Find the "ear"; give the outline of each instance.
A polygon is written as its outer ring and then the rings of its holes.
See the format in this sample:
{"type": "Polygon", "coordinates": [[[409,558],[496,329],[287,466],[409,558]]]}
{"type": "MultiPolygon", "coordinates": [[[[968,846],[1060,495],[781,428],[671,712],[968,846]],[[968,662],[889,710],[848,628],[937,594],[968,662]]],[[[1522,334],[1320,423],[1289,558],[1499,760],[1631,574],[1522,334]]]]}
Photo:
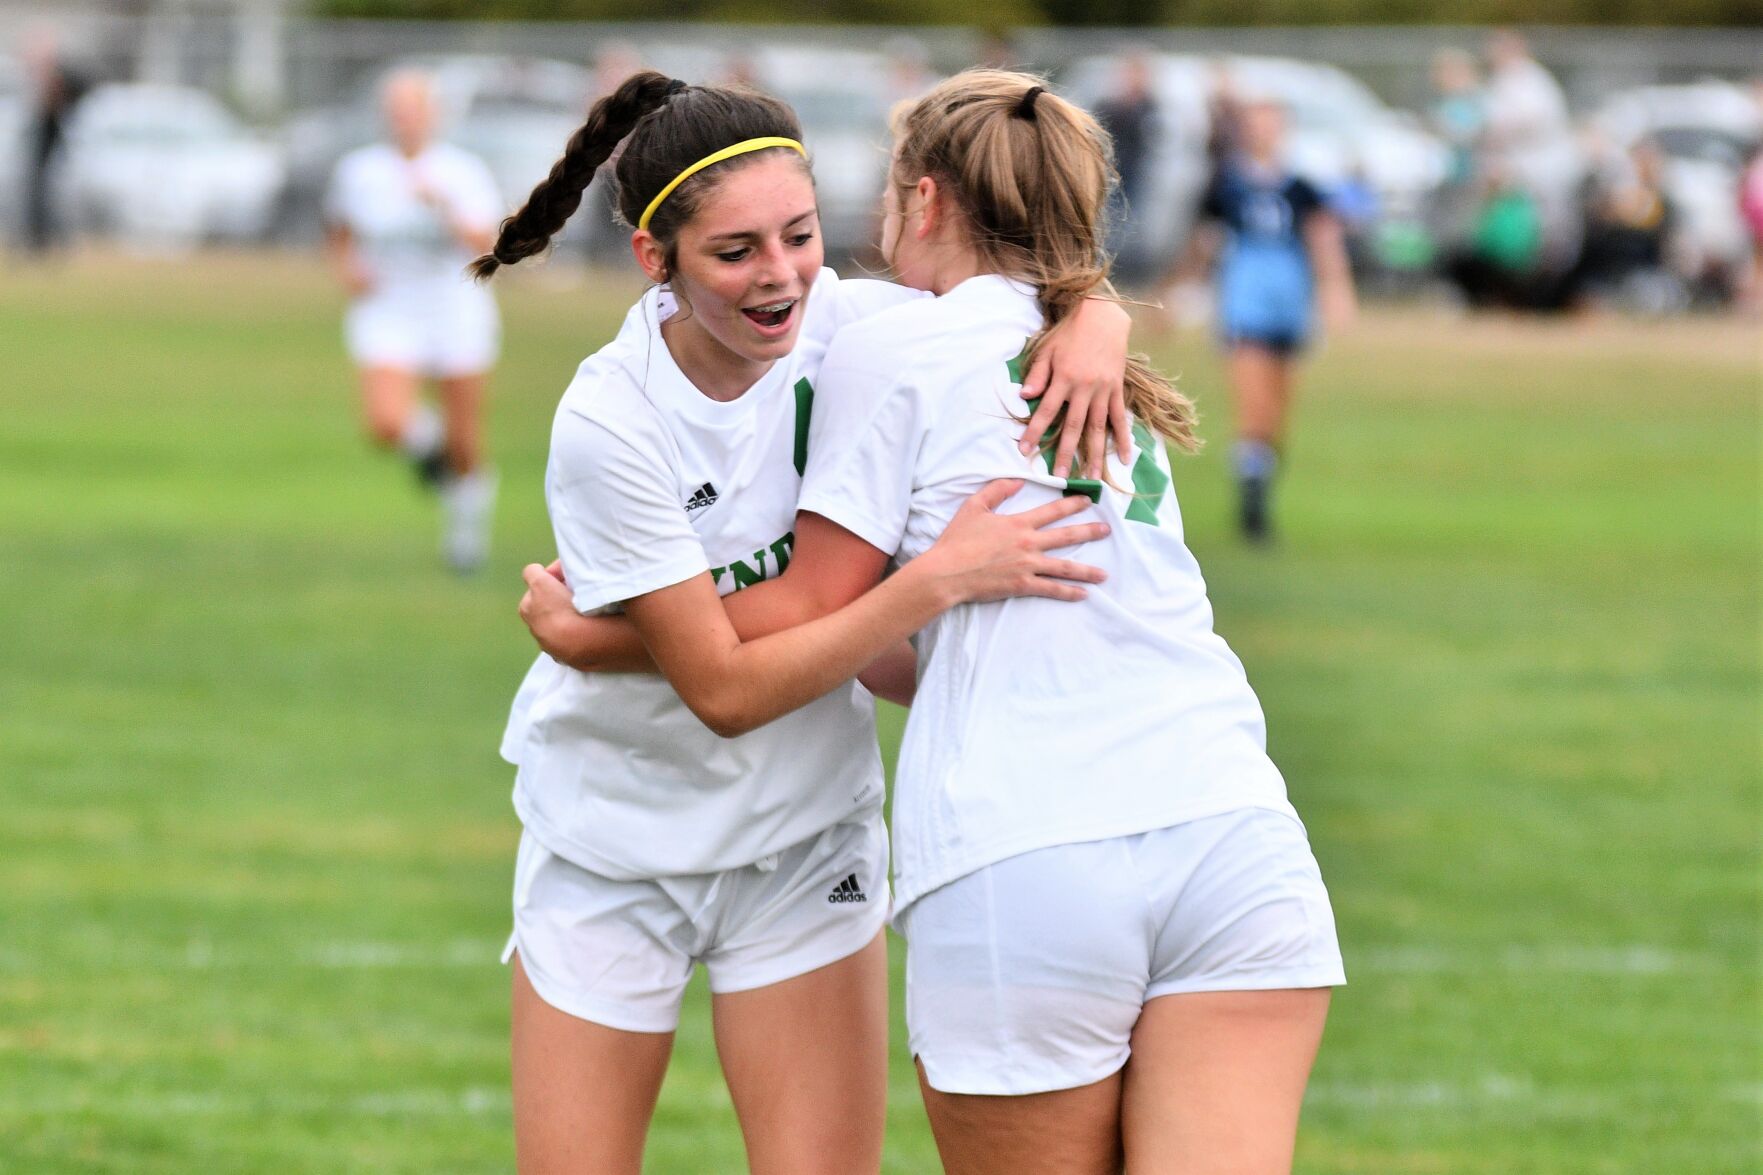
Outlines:
{"type": "Polygon", "coordinates": [[[631,246],[636,262],[650,280],[658,285],[669,279],[664,247],[654,235],[645,229],[638,229],[632,235],[631,246]]]}
{"type": "Polygon", "coordinates": [[[941,190],[935,179],[924,175],[917,183],[915,191],[921,215],[915,234],[919,240],[924,240],[934,235],[941,225],[946,216],[941,190]]]}

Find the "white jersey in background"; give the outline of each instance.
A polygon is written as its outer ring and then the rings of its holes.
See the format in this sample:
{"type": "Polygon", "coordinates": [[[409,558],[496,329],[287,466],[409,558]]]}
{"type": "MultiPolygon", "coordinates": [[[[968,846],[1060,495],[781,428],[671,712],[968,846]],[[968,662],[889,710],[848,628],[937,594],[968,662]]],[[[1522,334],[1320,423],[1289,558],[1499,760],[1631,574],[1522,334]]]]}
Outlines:
{"type": "Polygon", "coordinates": [[[465,224],[493,231],[507,210],[488,167],[475,156],[450,144],[436,142],[411,159],[389,144],[373,144],[351,152],[339,162],[324,202],[326,220],[349,230],[377,291],[395,287],[420,286],[474,291],[487,299],[489,292],[471,282],[464,269],[475,257],[451,232],[437,209],[418,195],[425,187],[439,196],[465,224]]]}
{"type": "MultiPolygon", "coordinates": [[[[1109,486],[1083,482],[1099,500],[1091,515],[1111,524],[1109,537],[1065,553],[1108,572],[1082,604],[1031,598],[958,606],[931,623],[918,637],[919,681],[898,764],[893,810],[895,901],[902,912],[916,898],[986,865],[1035,849],[1134,834],[1236,809],[1262,807],[1291,812],[1282,778],[1266,754],[1264,717],[1237,658],[1214,630],[1200,569],[1185,546],[1165,448],[1139,425],[1132,460],[1108,459],[1109,486]]],[[[892,309],[842,330],[823,360],[800,510],[822,514],[903,563],[925,552],[968,496],[996,477],[1031,480],[1006,509],[1028,510],[1067,491],[1040,456],[1024,458],[1016,447],[1021,409],[1019,355],[1044,321],[1031,291],[1000,276],[970,278],[943,297],[892,309]]]]}
{"type": "MultiPolygon", "coordinates": [[[[582,364],[556,413],[545,491],[562,564],[578,610],[591,613],[709,571],[722,595],[780,575],[787,565],[814,401],[811,379],[835,329],[855,318],[920,295],[873,280],[845,282],[823,269],[806,302],[797,347],[736,401],[718,402],[701,393],[676,366],[659,329],[674,305],[666,288],[652,289],[633,307],[616,339],[582,364]]],[[[501,751],[518,769],[513,801],[524,824],[550,851],[606,878],[631,879],[720,871],[751,864],[882,804],[883,785],[870,695],[854,682],[758,730],[734,739],[718,738],[691,713],[664,677],[651,674],[584,674],[540,655],[515,699],[501,751]]]]}

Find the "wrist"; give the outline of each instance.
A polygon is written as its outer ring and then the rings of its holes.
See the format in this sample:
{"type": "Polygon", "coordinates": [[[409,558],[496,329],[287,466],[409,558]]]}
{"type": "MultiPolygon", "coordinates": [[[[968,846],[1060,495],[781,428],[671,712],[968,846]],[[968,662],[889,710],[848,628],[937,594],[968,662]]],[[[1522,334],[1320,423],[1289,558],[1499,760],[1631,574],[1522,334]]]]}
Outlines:
{"type": "Polygon", "coordinates": [[[967,601],[957,585],[956,578],[944,564],[945,559],[940,546],[933,545],[928,551],[908,562],[884,582],[898,584],[898,590],[908,594],[916,604],[932,617],[967,601]]]}

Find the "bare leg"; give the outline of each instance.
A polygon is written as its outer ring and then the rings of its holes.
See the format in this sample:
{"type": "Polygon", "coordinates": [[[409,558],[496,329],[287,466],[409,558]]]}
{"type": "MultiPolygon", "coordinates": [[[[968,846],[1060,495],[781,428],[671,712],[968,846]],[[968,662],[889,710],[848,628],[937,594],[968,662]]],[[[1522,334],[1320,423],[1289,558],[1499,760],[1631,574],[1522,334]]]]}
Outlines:
{"type": "Polygon", "coordinates": [[[872,1175],[880,1169],[887,1085],[887,974],[885,934],[881,933],[854,955],[796,978],[762,988],[713,996],[713,1012],[718,1050],[746,1143],[750,1171],[757,1175],[872,1175]]]}
{"type": "Polygon", "coordinates": [[[1231,349],[1228,361],[1228,376],[1236,407],[1238,436],[1241,440],[1262,442],[1277,447],[1282,441],[1286,414],[1290,397],[1290,362],[1264,347],[1240,344],[1231,349]]]}
{"type": "Polygon", "coordinates": [[[364,425],[369,436],[380,447],[395,449],[400,445],[406,426],[417,403],[420,381],[415,373],[398,368],[384,367],[366,367],[360,373],[364,425]]]}
{"type": "Polygon", "coordinates": [[[1113,1175],[1120,1170],[1120,1118],[1122,1077],[1118,1072],[1096,1083],[1074,1089],[1018,1096],[986,1096],[942,1093],[931,1088],[919,1063],[920,1088],[946,1175],[1113,1175]]]}
{"type": "Polygon", "coordinates": [[[487,378],[484,374],[443,378],[439,382],[444,413],[447,454],[450,468],[455,475],[467,474],[477,467],[481,459],[483,401],[487,378]]]}
{"type": "Polygon", "coordinates": [[[1150,1000],[1133,1032],[1131,1057],[1124,1072],[1122,1127],[1128,1175],[1286,1175],[1290,1170],[1303,1094],[1322,1035],[1331,988],[1180,994],[1150,1000]]]}
{"type": "Polygon", "coordinates": [[[513,964],[512,1025],[513,1098],[518,1171],[525,1175],[639,1175],[645,1138],[671,1051],[673,1033],[629,1033],[575,1018],[547,1004],[533,989],[517,954],[513,964]]]}

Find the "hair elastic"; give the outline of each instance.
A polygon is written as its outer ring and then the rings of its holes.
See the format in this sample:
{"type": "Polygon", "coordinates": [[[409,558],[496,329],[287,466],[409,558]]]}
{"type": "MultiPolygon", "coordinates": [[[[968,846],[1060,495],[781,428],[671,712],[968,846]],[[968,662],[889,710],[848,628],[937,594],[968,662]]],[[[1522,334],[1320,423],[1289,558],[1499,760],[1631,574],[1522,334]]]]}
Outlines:
{"type": "Polygon", "coordinates": [[[771,136],[751,139],[736,143],[711,154],[684,169],[657,194],[644,211],[637,223],[638,229],[646,229],[655,213],[668,196],[672,194],[682,183],[701,170],[735,156],[769,148],[780,147],[792,149],[806,158],[808,153],[800,142],[786,137],[771,136]]]}
{"type": "Polygon", "coordinates": [[[1028,89],[1013,112],[1014,115],[1029,121],[1036,121],[1036,101],[1041,94],[1045,92],[1045,88],[1036,84],[1028,89]]]}

